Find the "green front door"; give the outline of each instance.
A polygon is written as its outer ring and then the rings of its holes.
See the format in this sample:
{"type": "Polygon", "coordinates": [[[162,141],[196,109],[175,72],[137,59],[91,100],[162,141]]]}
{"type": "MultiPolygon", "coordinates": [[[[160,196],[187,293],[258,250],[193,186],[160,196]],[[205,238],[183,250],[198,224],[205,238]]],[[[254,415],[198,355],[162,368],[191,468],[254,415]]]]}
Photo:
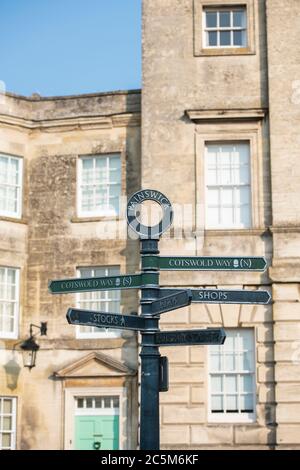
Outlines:
{"type": "Polygon", "coordinates": [[[75,416],[75,450],[119,450],[119,415],[105,415],[103,416],[75,416]]]}

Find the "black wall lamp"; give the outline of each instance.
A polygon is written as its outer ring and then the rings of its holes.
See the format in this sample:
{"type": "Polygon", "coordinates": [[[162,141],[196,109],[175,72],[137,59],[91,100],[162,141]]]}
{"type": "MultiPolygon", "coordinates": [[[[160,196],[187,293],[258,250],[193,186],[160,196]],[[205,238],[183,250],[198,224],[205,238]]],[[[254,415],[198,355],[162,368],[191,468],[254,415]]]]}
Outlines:
{"type": "Polygon", "coordinates": [[[23,362],[24,367],[28,367],[30,371],[36,364],[36,354],[39,349],[39,345],[35,342],[35,336],[40,333],[41,337],[47,334],[47,322],[41,322],[40,326],[34,325],[35,324],[30,324],[29,338],[24,341],[19,345],[22,350],[23,362]],[[39,332],[33,335],[33,328],[38,328],[39,332]]]}

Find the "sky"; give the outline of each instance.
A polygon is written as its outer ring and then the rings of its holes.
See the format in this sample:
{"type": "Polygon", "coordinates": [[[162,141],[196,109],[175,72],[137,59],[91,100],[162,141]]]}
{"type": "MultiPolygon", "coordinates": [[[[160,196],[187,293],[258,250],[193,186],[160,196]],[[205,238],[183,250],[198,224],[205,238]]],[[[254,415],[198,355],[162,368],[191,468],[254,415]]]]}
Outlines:
{"type": "Polygon", "coordinates": [[[51,96],[101,92],[119,90],[136,89],[141,87],[141,0],[0,0],[0,80],[7,91],[28,96],[35,92],[43,96],[51,96]]]}

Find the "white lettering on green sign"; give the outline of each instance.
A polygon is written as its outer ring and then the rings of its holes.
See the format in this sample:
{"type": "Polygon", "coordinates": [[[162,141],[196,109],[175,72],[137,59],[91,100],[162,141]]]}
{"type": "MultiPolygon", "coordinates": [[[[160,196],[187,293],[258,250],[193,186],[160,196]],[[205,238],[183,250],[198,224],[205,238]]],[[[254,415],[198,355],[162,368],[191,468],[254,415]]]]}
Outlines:
{"type": "Polygon", "coordinates": [[[100,313],[97,313],[93,314],[93,319],[92,321],[101,325],[108,324],[106,325],[121,326],[125,326],[125,320],[123,316],[117,315],[105,315],[100,313]]]}

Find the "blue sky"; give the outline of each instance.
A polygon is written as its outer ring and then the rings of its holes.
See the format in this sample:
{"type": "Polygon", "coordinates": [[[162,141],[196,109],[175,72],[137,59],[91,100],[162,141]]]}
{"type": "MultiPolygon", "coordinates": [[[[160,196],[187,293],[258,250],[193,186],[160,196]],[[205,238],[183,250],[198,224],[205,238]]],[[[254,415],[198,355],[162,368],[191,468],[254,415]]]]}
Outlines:
{"type": "Polygon", "coordinates": [[[6,90],[27,96],[33,93],[38,93],[44,96],[63,95],[141,88],[141,0],[0,0],[0,80],[5,82],[6,90]]]}

